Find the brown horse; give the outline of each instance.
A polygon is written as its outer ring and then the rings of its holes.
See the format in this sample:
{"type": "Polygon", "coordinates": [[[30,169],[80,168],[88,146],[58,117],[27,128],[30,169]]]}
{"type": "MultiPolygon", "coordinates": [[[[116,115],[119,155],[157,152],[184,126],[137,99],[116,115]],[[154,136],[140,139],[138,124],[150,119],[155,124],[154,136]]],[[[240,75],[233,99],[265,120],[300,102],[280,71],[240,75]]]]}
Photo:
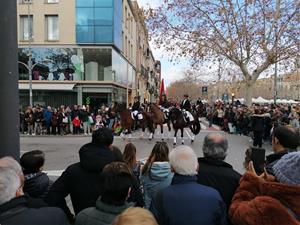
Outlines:
{"type": "Polygon", "coordinates": [[[157,128],[157,124],[158,126],[159,124],[161,131],[162,140],[164,140],[163,127],[164,124],[167,124],[169,133],[169,137],[170,136],[171,128],[170,124],[170,120],[167,118],[166,120],[164,113],[156,104],[151,103],[149,106],[149,110],[151,118],[151,119],[153,122],[153,128],[152,132],[150,136],[152,138],[154,134],[155,130],[157,128]]]}
{"type": "MultiPolygon", "coordinates": [[[[121,122],[121,125],[123,129],[123,131],[121,135],[124,136],[124,134],[129,134],[129,139],[131,136],[132,128],[135,122],[131,115],[131,111],[128,109],[127,108],[125,103],[115,103],[112,109],[112,112],[119,113],[121,122]]],[[[143,111],[141,114],[142,114],[143,118],[139,120],[140,127],[142,128],[143,133],[144,135],[145,130],[148,125],[150,131],[151,129],[152,131],[151,122],[149,121],[149,117],[146,112],[143,111]]]]}

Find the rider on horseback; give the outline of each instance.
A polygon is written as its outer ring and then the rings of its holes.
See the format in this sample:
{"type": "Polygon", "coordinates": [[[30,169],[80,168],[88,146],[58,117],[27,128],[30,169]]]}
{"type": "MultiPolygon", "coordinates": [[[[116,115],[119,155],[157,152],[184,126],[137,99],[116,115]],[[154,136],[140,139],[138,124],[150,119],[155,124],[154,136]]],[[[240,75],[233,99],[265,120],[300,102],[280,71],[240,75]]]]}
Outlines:
{"type": "Polygon", "coordinates": [[[138,120],[138,115],[141,110],[141,105],[139,99],[139,97],[137,96],[134,97],[134,102],[132,106],[132,114],[135,120],[138,120]]]}
{"type": "Polygon", "coordinates": [[[190,112],[192,107],[190,102],[188,98],[190,97],[186,94],[184,94],[184,99],[181,103],[181,106],[180,107],[183,113],[185,119],[187,123],[192,122],[194,119],[191,113],[190,112]]]}
{"type": "Polygon", "coordinates": [[[160,99],[159,105],[162,111],[164,112],[165,118],[166,120],[169,116],[169,109],[172,105],[171,104],[167,99],[167,97],[165,93],[163,95],[162,93],[161,101],[160,99]]]}

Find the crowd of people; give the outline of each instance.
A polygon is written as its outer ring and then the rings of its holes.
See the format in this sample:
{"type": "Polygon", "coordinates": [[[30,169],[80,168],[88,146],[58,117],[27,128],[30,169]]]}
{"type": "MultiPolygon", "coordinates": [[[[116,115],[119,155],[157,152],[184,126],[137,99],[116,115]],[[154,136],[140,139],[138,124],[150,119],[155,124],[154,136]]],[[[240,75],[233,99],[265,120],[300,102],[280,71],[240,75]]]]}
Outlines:
{"type": "Polygon", "coordinates": [[[126,144],[123,152],[113,145],[114,137],[112,130],[108,128],[100,128],[93,131],[91,143],[84,144],[79,151],[79,162],[69,165],[58,179],[53,182],[43,171],[45,160],[45,154],[38,150],[27,152],[21,156],[20,163],[9,157],[0,158],[0,225],[38,225],[42,224],[61,225],[73,224],[78,225],[139,225],[143,224],[152,225],[223,225],[227,224],[240,225],[296,225],[300,224],[300,152],[296,151],[300,141],[299,132],[292,127],[284,126],[277,126],[272,133],[272,144],[274,153],[267,156],[265,163],[265,170],[261,174],[256,171],[248,149],[245,156],[245,175],[240,174],[229,164],[225,160],[230,151],[228,141],[221,133],[209,133],[204,139],[202,148],[203,156],[198,158],[191,147],[184,145],[174,148],[171,152],[166,142],[157,142],[146,161],[137,160],[137,147],[131,142],[126,144]],[[72,210],[66,201],[66,196],[71,196],[72,210]]]}

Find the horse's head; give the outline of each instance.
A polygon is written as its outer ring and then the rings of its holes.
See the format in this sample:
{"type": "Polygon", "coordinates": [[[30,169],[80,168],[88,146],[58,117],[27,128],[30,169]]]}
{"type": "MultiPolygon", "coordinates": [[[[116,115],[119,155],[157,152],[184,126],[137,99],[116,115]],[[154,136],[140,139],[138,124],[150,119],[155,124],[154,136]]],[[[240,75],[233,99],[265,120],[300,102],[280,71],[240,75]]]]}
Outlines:
{"type": "Polygon", "coordinates": [[[171,121],[175,121],[181,118],[182,117],[182,113],[178,108],[174,107],[170,109],[169,114],[171,121]]]}

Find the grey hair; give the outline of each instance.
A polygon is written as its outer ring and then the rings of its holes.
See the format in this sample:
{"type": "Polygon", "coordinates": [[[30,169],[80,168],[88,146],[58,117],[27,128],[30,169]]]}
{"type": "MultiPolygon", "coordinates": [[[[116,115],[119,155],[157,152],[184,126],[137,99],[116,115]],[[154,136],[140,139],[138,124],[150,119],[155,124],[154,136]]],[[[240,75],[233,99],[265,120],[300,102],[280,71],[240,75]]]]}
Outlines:
{"type": "Polygon", "coordinates": [[[202,149],[203,151],[204,156],[207,157],[211,158],[224,160],[226,157],[227,156],[228,142],[226,138],[220,134],[210,134],[205,137],[202,149]],[[214,140],[214,137],[218,138],[218,141],[214,140]]]}
{"type": "Polygon", "coordinates": [[[16,160],[11,157],[6,156],[6,157],[1,158],[0,161],[0,167],[3,168],[7,168],[11,169],[16,172],[15,173],[21,177],[23,177],[23,173],[22,169],[20,165],[16,160]]]}
{"type": "Polygon", "coordinates": [[[175,148],[169,154],[169,160],[172,167],[175,171],[178,174],[188,176],[192,176],[197,174],[198,164],[197,156],[193,150],[193,149],[188,146],[183,145],[175,148]]]}
{"type": "Polygon", "coordinates": [[[0,168],[0,205],[1,205],[7,202],[16,197],[16,193],[19,188],[20,188],[21,184],[20,178],[19,177],[17,173],[13,170],[9,168],[1,167],[0,168]]]}

